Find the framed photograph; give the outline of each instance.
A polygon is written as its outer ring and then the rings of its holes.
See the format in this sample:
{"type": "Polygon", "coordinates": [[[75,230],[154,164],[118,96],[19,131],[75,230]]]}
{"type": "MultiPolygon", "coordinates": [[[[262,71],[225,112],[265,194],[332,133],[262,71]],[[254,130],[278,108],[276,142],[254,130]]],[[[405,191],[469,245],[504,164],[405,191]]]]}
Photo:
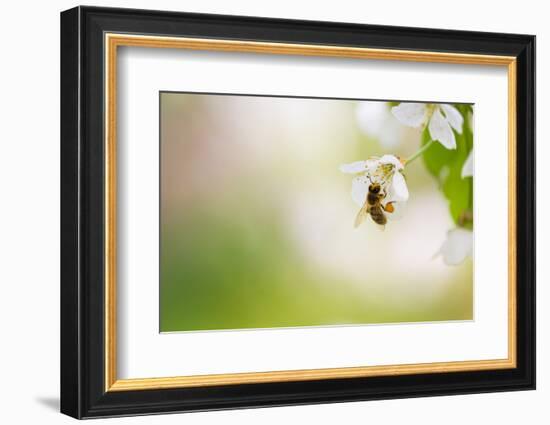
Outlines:
{"type": "Polygon", "coordinates": [[[535,36],[119,9],[79,7],[61,13],[61,246],[61,412],[80,418],[535,389],[535,36]]]}

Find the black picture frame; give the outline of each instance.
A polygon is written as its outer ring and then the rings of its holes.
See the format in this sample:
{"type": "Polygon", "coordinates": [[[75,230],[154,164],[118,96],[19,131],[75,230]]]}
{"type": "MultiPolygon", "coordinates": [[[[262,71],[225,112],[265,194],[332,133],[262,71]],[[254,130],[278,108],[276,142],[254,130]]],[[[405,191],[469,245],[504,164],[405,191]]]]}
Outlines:
{"type": "Polygon", "coordinates": [[[61,13],[61,412],[76,418],[83,418],[305,404],[535,389],[535,36],[525,35],[443,30],[260,18],[90,7],[77,7],[61,13]],[[289,43],[512,56],[517,58],[517,327],[517,367],[512,369],[339,379],[131,391],[105,392],[104,295],[104,145],[104,32],[131,33],[289,43]]]}

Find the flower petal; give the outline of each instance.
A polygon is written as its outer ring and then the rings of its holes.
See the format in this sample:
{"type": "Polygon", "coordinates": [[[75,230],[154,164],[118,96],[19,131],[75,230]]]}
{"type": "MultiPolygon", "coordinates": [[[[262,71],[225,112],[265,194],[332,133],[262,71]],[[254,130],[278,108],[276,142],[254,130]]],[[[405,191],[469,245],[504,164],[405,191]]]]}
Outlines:
{"type": "Polygon", "coordinates": [[[352,163],[346,164],[342,164],[339,168],[341,172],[346,173],[354,174],[363,172],[367,170],[367,161],[357,161],[352,163]]]}
{"type": "Polygon", "coordinates": [[[474,171],[473,148],[469,154],[463,165],[461,172],[461,177],[464,178],[469,177],[473,177],[474,171]]]}
{"type": "Polygon", "coordinates": [[[364,205],[368,191],[370,183],[368,179],[365,175],[356,176],[352,181],[351,197],[356,204],[361,207],[364,205]]]}
{"type": "Polygon", "coordinates": [[[461,114],[454,106],[447,104],[441,104],[440,107],[442,109],[449,124],[460,134],[462,133],[463,119],[461,114]]]}
{"type": "Polygon", "coordinates": [[[427,116],[427,105],[422,103],[401,103],[398,105],[391,108],[393,114],[401,123],[410,127],[419,127],[425,123],[427,116]]]}
{"type": "Polygon", "coordinates": [[[374,157],[370,157],[365,161],[366,165],[366,169],[367,173],[371,174],[376,172],[376,171],[380,165],[380,159],[377,157],[372,156],[374,157]]]}
{"type": "Polygon", "coordinates": [[[447,233],[447,237],[440,249],[437,255],[442,255],[445,264],[450,265],[457,265],[462,263],[467,257],[472,255],[473,251],[473,232],[463,228],[456,228],[451,230],[447,233]]]}
{"type": "Polygon", "coordinates": [[[450,149],[456,149],[456,142],[454,134],[449,124],[442,114],[439,108],[436,108],[434,111],[429,123],[429,131],[432,139],[440,142],[445,148],[450,149]]]}
{"type": "Polygon", "coordinates": [[[394,165],[397,170],[400,170],[404,168],[403,164],[401,162],[396,156],[389,154],[384,154],[378,161],[382,164],[390,164],[394,165]]]}
{"type": "Polygon", "coordinates": [[[387,202],[403,202],[407,201],[409,197],[409,193],[405,179],[403,175],[399,172],[395,172],[392,179],[387,198],[387,202]]]}

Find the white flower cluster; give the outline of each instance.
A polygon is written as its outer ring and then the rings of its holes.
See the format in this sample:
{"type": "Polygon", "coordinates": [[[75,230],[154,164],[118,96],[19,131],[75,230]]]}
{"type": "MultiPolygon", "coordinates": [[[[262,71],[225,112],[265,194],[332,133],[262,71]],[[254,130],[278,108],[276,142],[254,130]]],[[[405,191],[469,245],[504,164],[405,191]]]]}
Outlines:
{"type": "MultiPolygon", "coordinates": [[[[403,204],[409,199],[409,193],[403,173],[404,162],[395,156],[387,154],[380,157],[372,157],[366,160],[342,165],[339,169],[345,173],[357,174],[352,181],[351,196],[354,202],[363,209],[367,211],[370,190],[375,186],[379,186],[381,194],[371,195],[371,199],[379,199],[385,215],[390,219],[399,217],[403,204]]],[[[413,128],[428,128],[431,139],[438,142],[447,149],[454,150],[457,146],[454,131],[462,135],[464,120],[458,109],[449,104],[438,104],[416,103],[400,103],[400,104],[391,108],[391,113],[400,123],[413,128]]],[[[461,226],[448,231],[446,239],[436,255],[441,255],[445,263],[449,265],[461,264],[473,252],[473,238],[472,231],[461,226]]],[[[376,122],[381,121],[382,112],[378,110],[374,111],[366,107],[369,103],[359,103],[357,114],[360,127],[365,132],[376,135],[381,141],[382,145],[389,147],[393,142],[383,135],[380,126],[374,126],[372,116],[376,111],[377,117],[376,122]]],[[[474,165],[473,154],[473,149],[463,165],[461,172],[462,178],[472,177],[474,165]]],[[[398,134],[396,128],[389,126],[392,130],[389,136],[394,137],[398,134]]],[[[383,127],[388,128],[385,114],[383,127]]],[[[384,104],[379,104],[385,108],[384,104]]]]}
{"type": "Polygon", "coordinates": [[[372,157],[363,161],[359,161],[348,164],[343,164],[339,170],[345,173],[356,174],[352,181],[351,197],[356,204],[362,208],[366,205],[369,188],[373,185],[379,185],[382,198],[380,202],[390,220],[398,218],[400,213],[402,204],[406,202],[409,197],[409,193],[405,179],[402,173],[404,167],[402,162],[395,155],[384,155],[381,157],[372,157]],[[391,209],[387,206],[391,204],[391,209]]]}
{"type": "MultiPolygon", "coordinates": [[[[402,103],[390,109],[393,114],[401,123],[410,127],[418,128],[423,127],[427,124],[432,140],[440,142],[446,149],[456,149],[456,140],[452,128],[462,135],[463,121],[463,117],[454,106],[447,104],[402,103]]],[[[473,149],[464,163],[462,170],[462,178],[473,176],[473,149]]]]}
{"type": "Polygon", "coordinates": [[[392,108],[392,113],[401,123],[410,127],[418,128],[423,127],[427,124],[432,140],[439,141],[446,149],[456,149],[456,140],[452,129],[455,129],[460,135],[462,132],[463,118],[459,111],[452,105],[444,104],[406,103],[401,103],[392,108]]]}

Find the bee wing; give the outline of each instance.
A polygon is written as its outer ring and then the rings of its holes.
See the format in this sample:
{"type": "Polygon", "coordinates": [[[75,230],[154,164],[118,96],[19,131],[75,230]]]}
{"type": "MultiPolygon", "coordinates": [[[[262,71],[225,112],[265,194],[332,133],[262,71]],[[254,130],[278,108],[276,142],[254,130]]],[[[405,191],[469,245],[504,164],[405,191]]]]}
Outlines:
{"type": "Polygon", "coordinates": [[[359,227],[365,220],[368,216],[369,215],[368,208],[367,206],[363,206],[359,211],[356,217],[354,225],[355,228],[359,227]]]}

